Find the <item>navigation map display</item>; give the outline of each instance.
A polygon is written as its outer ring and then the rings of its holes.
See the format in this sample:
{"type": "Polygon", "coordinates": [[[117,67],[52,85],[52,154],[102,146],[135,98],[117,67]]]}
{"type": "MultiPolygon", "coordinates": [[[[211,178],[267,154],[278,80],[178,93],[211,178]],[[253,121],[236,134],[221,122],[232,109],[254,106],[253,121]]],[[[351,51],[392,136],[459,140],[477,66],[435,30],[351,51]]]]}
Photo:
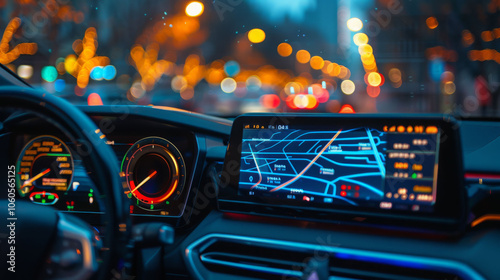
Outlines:
{"type": "Polygon", "coordinates": [[[336,206],[340,205],[424,212],[431,212],[436,201],[436,196],[440,129],[436,126],[412,125],[382,125],[378,127],[322,127],[315,130],[308,126],[254,124],[244,124],[241,147],[241,156],[238,191],[240,196],[270,198],[286,201],[292,200],[336,206]]]}

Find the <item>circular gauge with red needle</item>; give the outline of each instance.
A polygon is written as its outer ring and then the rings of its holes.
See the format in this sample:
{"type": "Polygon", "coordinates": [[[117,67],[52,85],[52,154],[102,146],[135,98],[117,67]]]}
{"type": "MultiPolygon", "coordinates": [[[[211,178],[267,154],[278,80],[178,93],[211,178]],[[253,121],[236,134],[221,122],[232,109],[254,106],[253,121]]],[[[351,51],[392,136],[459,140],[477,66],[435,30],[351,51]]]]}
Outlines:
{"type": "Polygon", "coordinates": [[[163,210],[165,205],[169,204],[171,200],[175,200],[182,192],[184,186],[186,173],[184,161],[180,152],[172,143],[165,139],[157,137],[149,137],[140,140],[134,144],[127,152],[122,161],[121,168],[122,174],[126,179],[128,185],[127,196],[135,201],[133,204],[138,206],[143,209],[151,211],[158,210],[163,210]]]}
{"type": "Polygon", "coordinates": [[[68,147],[58,138],[51,136],[41,136],[35,138],[25,145],[17,160],[17,171],[16,178],[17,190],[21,197],[29,197],[33,203],[52,205],[57,201],[57,192],[61,191],[66,192],[71,184],[73,175],[73,157],[68,147]]]}

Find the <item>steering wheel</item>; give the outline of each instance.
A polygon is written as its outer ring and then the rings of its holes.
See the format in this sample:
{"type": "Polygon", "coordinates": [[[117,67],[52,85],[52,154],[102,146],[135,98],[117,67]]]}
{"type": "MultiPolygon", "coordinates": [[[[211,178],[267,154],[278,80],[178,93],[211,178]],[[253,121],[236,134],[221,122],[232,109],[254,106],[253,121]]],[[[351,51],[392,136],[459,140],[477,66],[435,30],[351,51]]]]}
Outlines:
{"type": "MultiPolygon", "coordinates": [[[[103,135],[94,123],[83,113],[67,101],[49,94],[29,88],[11,87],[2,87],[0,91],[0,111],[7,108],[29,112],[44,118],[60,129],[75,146],[87,169],[91,172],[90,176],[99,192],[103,195],[104,209],[103,220],[104,224],[102,241],[87,224],[75,217],[45,206],[36,205],[29,202],[6,200],[0,200],[0,217],[1,221],[0,236],[2,272],[4,279],[111,279],[119,273],[118,265],[121,258],[125,257],[130,228],[128,214],[128,204],[123,191],[124,185],[119,173],[115,155],[109,146],[105,144],[103,135]],[[13,265],[15,272],[7,270],[13,265]],[[14,205],[14,217],[10,212],[14,205]],[[99,255],[100,263],[96,262],[99,255]],[[12,234],[14,238],[8,239],[12,234]]],[[[3,187],[1,192],[8,192],[3,187]]]]}

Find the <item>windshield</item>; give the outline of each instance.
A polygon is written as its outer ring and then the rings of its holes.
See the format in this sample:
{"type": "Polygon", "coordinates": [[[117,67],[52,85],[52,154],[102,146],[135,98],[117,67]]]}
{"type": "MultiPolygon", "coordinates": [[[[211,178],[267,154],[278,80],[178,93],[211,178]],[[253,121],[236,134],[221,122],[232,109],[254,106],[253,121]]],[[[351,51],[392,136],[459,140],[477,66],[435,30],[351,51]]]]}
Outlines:
{"type": "Polygon", "coordinates": [[[495,0],[429,1],[369,0],[273,0],[147,1],[125,0],[90,1],[64,0],[0,0],[1,26],[0,62],[34,86],[78,104],[100,105],[131,104],[168,106],[220,116],[232,116],[247,112],[438,112],[465,115],[498,115],[500,47],[500,2],[495,0]]]}

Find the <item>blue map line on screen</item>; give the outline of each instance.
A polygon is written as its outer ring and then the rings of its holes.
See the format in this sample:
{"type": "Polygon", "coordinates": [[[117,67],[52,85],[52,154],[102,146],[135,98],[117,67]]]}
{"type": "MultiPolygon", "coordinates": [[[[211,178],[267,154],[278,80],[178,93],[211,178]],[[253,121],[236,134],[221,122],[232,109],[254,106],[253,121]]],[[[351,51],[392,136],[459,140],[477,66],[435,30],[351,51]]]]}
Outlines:
{"type": "Polygon", "coordinates": [[[281,133],[281,131],[279,132],[273,133],[269,139],[270,140],[264,141],[263,141],[260,143],[254,146],[256,147],[265,142],[273,141],[271,139],[276,135],[281,133]]]}
{"type": "Polygon", "coordinates": [[[351,163],[353,164],[346,163],[342,163],[334,161],[330,159],[324,157],[324,156],[320,157],[323,158],[325,160],[340,166],[346,166],[360,168],[377,168],[377,165],[371,165],[361,164],[357,164],[351,163]]]}
{"type": "MultiPolygon", "coordinates": [[[[312,152],[310,151],[322,140],[317,140],[319,141],[313,140],[316,141],[317,142],[306,152],[308,153],[312,152]]],[[[323,141],[325,141],[324,138],[323,141]]]]}
{"type": "MultiPolygon", "coordinates": [[[[346,155],[373,155],[373,151],[349,151],[329,152],[325,151],[323,154],[334,154],[341,155],[339,154],[346,155]]],[[[292,155],[316,155],[316,153],[298,152],[287,152],[287,154],[292,155]]],[[[278,155],[282,153],[274,152],[255,152],[253,153],[258,154],[267,155],[265,154],[272,155],[278,155]]],[[[251,158],[251,153],[249,152],[242,151],[241,154],[249,154],[251,158]]]]}
{"type": "MultiPolygon", "coordinates": [[[[364,187],[380,196],[383,196],[383,192],[374,187],[362,182],[355,180],[351,180],[351,178],[377,176],[380,174],[378,173],[364,173],[360,174],[354,174],[350,175],[342,176],[330,181],[328,180],[322,179],[315,177],[304,175],[301,176],[301,178],[308,179],[324,183],[328,185],[335,185],[336,182],[343,181],[350,182],[364,187]]],[[[281,173],[277,173],[261,172],[260,174],[264,175],[285,176],[294,177],[290,174],[281,173]]],[[[266,186],[264,183],[259,185],[266,186]]],[[[244,172],[251,172],[246,170],[244,172]]],[[[247,184],[253,184],[252,182],[247,184]]],[[[274,184],[272,187],[276,187],[274,184]]],[[[244,183],[243,181],[239,183],[244,183]]],[[[287,189],[286,187],[282,189],[287,189]]]]}
{"type": "MultiPolygon", "coordinates": [[[[297,174],[298,174],[295,168],[291,162],[290,163],[290,159],[289,157],[285,151],[285,148],[292,143],[294,142],[290,142],[282,148],[283,155],[284,155],[292,168],[296,175],[297,174]]],[[[289,136],[288,134],[285,138],[289,136]]]]}
{"type": "Polygon", "coordinates": [[[360,186],[364,193],[360,198],[374,196],[383,196],[382,181],[385,175],[385,146],[387,142],[382,140],[383,133],[377,130],[370,130],[364,126],[344,131],[304,131],[298,130],[273,133],[269,139],[261,139],[258,131],[249,131],[244,137],[249,146],[243,145],[241,156],[243,165],[240,170],[240,183],[242,187],[246,185],[259,186],[275,189],[277,184],[301,174],[300,178],[307,180],[300,183],[292,183],[277,189],[281,192],[292,193],[298,190],[305,193],[328,197],[332,197],[352,202],[344,197],[338,197],[337,190],[338,181],[360,186]],[[273,180],[273,185],[263,184],[266,176],[273,176],[280,177],[280,181],[273,180]],[[333,132],[338,136],[331,144],[331,148],[325,150],[325,144],[333,132]],[[256,177],[258,171],[260,180],[250,182],[242,178],[256,177]],[[302,162],[309,163],[306,168],[314,166],[312,170],[304,171],[302,162]],[[278,170],[274,170],[272,164],[277,162],[281,165],[278,170]],[[334,170],[323,173],[325,168],[334,170]],[[322,154],[318,157],[318,150],[323,150],[322,154]],[[362,168],[366,171],[359,171],[351,170],[362,168]],[[263,162],[257,163],[257,159],[265,160],[263,162]],[[320,134],[323,138],[313,137],[320,134]],[[253,161],[247,159],[250,158],[254,157],[253,161]]]}
{"type": "Polygon", "coordinates": [[[315,154],[319,153],[318,152],[318,149],[320,149],[324,146],[320,145],[318,145],[316,149],[315,150],[315,154]]]}
{"type": "Polygon", "coordinates": [[[379,154],[373,139],[370,129],[366,128],[367,135],[369,136],[370,142],[372,146],[372,150],[374,151],[374,154],[381,172],[383,179],[385,176],[385,168],[379,156],[379,154]]]}
{"type": "Polygon", "coordinates": [[[356,157],[346,156],[343,158],[353,160],[364,160],[368,163],[378,163],[375,161],[369,161],[371,160],[367,157],[356,157]]]}
{"type": "MultiPolygon", "coordinates": [[[[266,142],[277,142],[277,143],[269,147],[262,149],[264,150],[259,150],[261,151],[266,150],[272,148],[277,145],[279,145],[281,142],[288,141],[290,140],[286,140],[290,135],[296,132],[301,131],[299,130],[294,130],[284,138],[281,140],[272,140],[270,139],[265,141],[266,142]]],[[[243,142],[250,141],[254,141],[256,140],[248,139],[243,139],[243,142]]],[[[264,141],[261,142],[262,144],[264,141]]]]}

